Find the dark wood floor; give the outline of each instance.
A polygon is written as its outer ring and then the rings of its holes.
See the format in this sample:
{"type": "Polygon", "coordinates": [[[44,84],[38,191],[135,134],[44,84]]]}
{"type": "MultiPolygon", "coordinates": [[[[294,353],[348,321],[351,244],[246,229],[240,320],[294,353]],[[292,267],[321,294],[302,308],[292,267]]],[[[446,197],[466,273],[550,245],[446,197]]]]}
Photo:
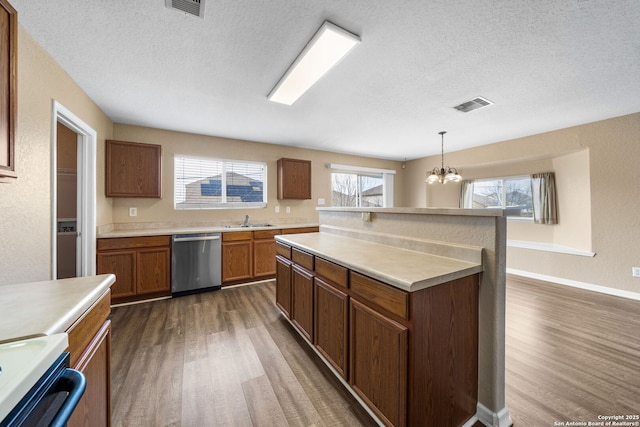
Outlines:
{"type": "Polygon", "coordinates": [[[199,426],[364,426],[375,425],[370,417],[347,392],[281,316],[275,306],[274,281],[137,305],[117,307],[112,310],[112,422],[114,426],[199,426]]]}
{"type": "MultiPolygon", "coordinates": [[[[274,305],[274,283],[265,283],[113,309],[112,382],[112,417],[114,426],[242,426],[259,425],[282,426],[366,426],[374,423],[279,314],[274,305]]],[[[510,278],[507,288],[506,373],[506,400],[516,427],[555,426],[554,422],[598,421],[598,415],[640,414],[640,302],[627,300],[551,284],[523,282],[510,278]]]]}
{"type": "Polygon", "coordinates": [[[599,422],[598,415],[640,415],[640,302],[559,285],[529,281],[524,282],[510,278],[507,285],[506,344],[506,401],[516,427],[561,425],[554,422],[599,422]]]}

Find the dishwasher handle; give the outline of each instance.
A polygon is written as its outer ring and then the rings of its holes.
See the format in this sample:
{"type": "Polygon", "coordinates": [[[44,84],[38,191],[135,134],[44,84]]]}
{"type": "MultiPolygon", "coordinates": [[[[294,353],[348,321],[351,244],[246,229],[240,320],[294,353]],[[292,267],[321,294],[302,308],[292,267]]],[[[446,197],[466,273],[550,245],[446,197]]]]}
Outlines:
{"type": "Polygon", "coordinates": [[[69,394],[65,402],[49,425],[49,427],[62,427],[66,426],[68,421],[81,398],[86,388],[86,379],[84,374],[74,369],[66,368],[60,377],[55,387],[55,391],[67,391],[69,394]]]}
{"type": "Polygon", "coordinates": [[[184,242],[197,241],[218,240],[220,239],[220,236],[194,236],[190,237],[174,237],[173,242],[184,242]]]}

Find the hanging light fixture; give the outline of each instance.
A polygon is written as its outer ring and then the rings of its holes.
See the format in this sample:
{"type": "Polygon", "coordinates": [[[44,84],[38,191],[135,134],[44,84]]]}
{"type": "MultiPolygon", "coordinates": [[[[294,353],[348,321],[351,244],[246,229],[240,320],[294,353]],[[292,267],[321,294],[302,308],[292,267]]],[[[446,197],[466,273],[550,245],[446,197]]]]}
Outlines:
{"type": "Polygon", "coordinates": [[[426,183],[431,184],[438,182],[445,184],[448,182],[458,182],[462,180],[462,176],[458,173],[457,169],[447,166],[446,170],[444,167],[444,152],[443,146],[444,134],[448,133],[444,131],[438,132],[441,136],[441,168],[435,167],[431,172],[425,181],[426,183]]]}

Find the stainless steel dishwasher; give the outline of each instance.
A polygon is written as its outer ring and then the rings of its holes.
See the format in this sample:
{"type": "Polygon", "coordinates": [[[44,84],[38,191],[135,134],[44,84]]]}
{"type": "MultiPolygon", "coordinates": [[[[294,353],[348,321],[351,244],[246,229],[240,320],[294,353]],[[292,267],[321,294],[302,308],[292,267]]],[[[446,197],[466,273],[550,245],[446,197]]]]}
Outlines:
{"type": "Polygon", "coordinates": [[[209,290],[221,289],[221,233],[204,233],[200,234],[192,234],[174,235],[172,241],[172,295],[177,296],[209,290]]]}

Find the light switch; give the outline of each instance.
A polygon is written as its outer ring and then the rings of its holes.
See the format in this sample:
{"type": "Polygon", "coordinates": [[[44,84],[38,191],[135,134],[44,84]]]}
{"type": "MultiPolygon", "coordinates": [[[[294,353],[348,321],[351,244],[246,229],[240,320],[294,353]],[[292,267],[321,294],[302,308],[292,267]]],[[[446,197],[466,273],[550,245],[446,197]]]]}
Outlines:
{"type": "Polygon", "coordinates": [[[130,207],[129,210],[129,215],[130,217],[134,217],[137,216],[137,208],[135,207],[130,207]]]}
{"type": "Polygon", "coordinates": [[[280,212],[280,208],[279,205],[276,205],[275,208],[275,213],[279,213],[280,212]]]}
{"type": "Polygon", "coordinates": [[[325,205],[325,199],[323,198],[318,198],[317,204],[320,205],[325,205]]]}
{"type": "Polygon", "coordinates": [[[285,211],[288,215],[289,214],[291,213],[291,209],[290,207],[286,207],[285,211]]]}

